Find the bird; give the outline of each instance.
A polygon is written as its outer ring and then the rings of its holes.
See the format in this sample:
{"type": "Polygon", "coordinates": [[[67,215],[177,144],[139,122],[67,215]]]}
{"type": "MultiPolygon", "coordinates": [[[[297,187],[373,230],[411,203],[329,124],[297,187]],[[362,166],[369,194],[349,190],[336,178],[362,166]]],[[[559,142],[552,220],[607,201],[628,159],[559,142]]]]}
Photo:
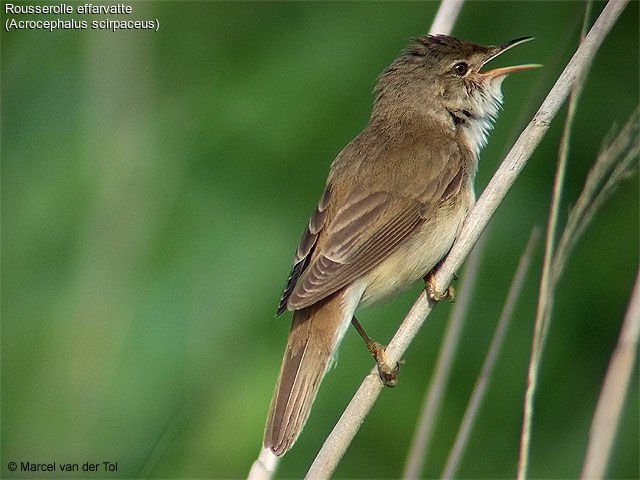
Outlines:
{"type": "MultiPolygon", "coordinates": [[[[444,35],[417,36],[378,77],[371,116],[365,127],[337,156],[331,165],[324,191],[299,241],[290,273],[277,309],[279,315],[291,309],[293,317],[265,428],[263,448],[279,457],[291,448],[304,426],[320,384],[334,358],[339,345],[351,323],[363,334],[355,316],[356,309],[388,300],[423,278],[430,299],[440,300],[452,294],[450,288],[438,289],[431,272],[449,251],[468,212],[475,202],[474,184],[480,152],[502,104],[501,84],[507,74],[540,66],[531,64],[480,71],[485,64],[509,49],[532,38],[524,37],[497,45],[484,46],[444,35]]],[[[387,365],[383,346],[366,338],[366,333],[363,337],[377,361],[382,381],[392,387],[398,367],[387,365]]]]}

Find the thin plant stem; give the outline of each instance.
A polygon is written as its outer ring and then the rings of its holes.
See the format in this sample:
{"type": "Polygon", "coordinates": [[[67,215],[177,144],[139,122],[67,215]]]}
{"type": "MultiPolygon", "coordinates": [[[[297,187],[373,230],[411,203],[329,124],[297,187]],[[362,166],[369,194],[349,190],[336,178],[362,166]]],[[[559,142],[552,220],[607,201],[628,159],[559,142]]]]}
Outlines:
{"type": "Polygon", "coordinates": [[[589,441],[580,479],[598,479],[603,478],[620,418],[630,379],[638,352],[638,338],[640,334],[640,269],[637,274],[635,283],[616,347],[612,355],[597,404],[592,423],[589,436],[589,441]]]}
{"type": "Polygon", "coordinates": [[[274,454],[269,449],[263,448],[258,457],[253,463],[248,476],[248,480],[268,480],[272,479],[278,464],[280,458],[274,454]]]}
{"type": "MultiPolygon", "coordinates": [[[[583,42],[576,51],[551,90],[498,169],[467,217],[457,239],[448,255],[434,274],[436,285],[449,285],[455,272],[459,269],[492,216],[548,129],[550,123],[568,96],[575,81],[590,64],[602,42],[626,6],[628,0],[614,0],[607,3],[583,42]]],[[[375,366],[364,379],[332,431],[327,438],[307,473],[306,478],[321,479],[330,477],[383,388],[375,366]]],[[[429,300],[423,290],[386,348],[388,362],[393,363],[400,359],[436,304],[429,300]]]]}
{"type": "MultiPolygon", "coordinates": [[[[531,358],[528,375],[528,383],[525,400],[518,469],[518,479],[526,478],[530,448],[531,433],[533,414],[533,405],[537,383],[538,373],[541,356],[548,329],[549,319],[552,306],[552,294],[554,282],[550,281],[550,272],[554,251],[559,209],[564,185],[571,133],[576,110],[586,72],[586,69],[582,76],[576,83],[569,97],[567,114],[559,147],[558,160],[554,181],[546,234],[544,258],[541,276],[531,358]]],[[[580,38],[581,44],[587,32],[591,4],[587,1],[580,38]]]]}
{"type": "Polygon", "coordinates": [[[180,406],[176,408],[165,424],[162,430],[158,436],[152,450],[147,456],[141,468],[135,477],[145,479],[151,478],[161,461],[165,456],[171,444],[175,439],[180,429],[184,424],[186,417],[186,411],[182,403],[180,406]]]}
{"type": "Polygon", "coordinates": [[[540,363],[552,308],[554,289],[567,261],[572,249],[606,198],[622,180],[628,177],[633,162],[637,157],[640,147],[638,136],[639,123],[638,125],[639,110],[636,109],[617,136],[602,148],[587,176],[585,184],[576,204],[570,212],[556,251],[547,267],[548,281],[546,287],[541,283],[531,356],[528,373],[528,381],[525,399],[520,455],[518,467],[518,479],[526,479],[532,422],[534,400],[540,363]],[[549,289],[543,292],[543,288],[549,289]]]}
{"type": "MultiPolygon", "coordinates": [[[[430,34],[434,34],[438,33],[445,34],[450,34],[464,1],[465,0],[442,0],[437,11],[430,29],[430,34]]],[[[258,457],[253,463],[248,476],[248,480],[270,480],[275,473],[280,457],[275,456],[270,450],[263,448],[258,457]]],[[[336,460],[335,464],[331,469],[332,472],[338,460],[336,460]]]]}
{"type": "Polygon", "coordinates": [[[465,448],[472,427],[476,417],[497,358],[506,332],[508,328],[516,302],[525,279],[533,251],[539,235],[538,229],[534,228],[531,233],[526,247],[520,259],[516,272],[514,276],[499,320],[494,333],[490,347],[485,358],[481,372],[476,382],[455,441],[448,458],[441,478],[450,480],[454,476],[465,448]]]}
{"type": "Polygon", "coordinates": [[[565,229],[560,239],[554,256],[552,273],[555,281],[561,274],[569,254],[579,237],[593,217],[597,209],[618,184],[627,177],[632,165],[637,156],[640,149],[640,140],[638,135],[640,128],[640,107],[637,107],[615,138],[609,142],[605,142],[587,176],[585,185],[574,206],[569,213],[565,229]],[[618,161],[621,156],[623,161],[618,161]]]}
{"type": "Polygon", "coordinates": [[[480,256],[484,243],[482,239],[475,246],[470,255],[464,273],[462,284],[457,296],[458,300],[452,310],[447,329],[436,363],[436,369],[430,384],[427,389],[421,409],[420,416],[407,459],[403,479],[414,479],[419,477],[426,458],[435,423],[454,357],[471,296],[480,260],[480,256]]]}
{"type": "Polygon", "coordinates": [[[442,1],[431,26],[429,34],[444,34],[448,35],[451,31],[464,2],[464,0],[442,0],[442,1]]]}

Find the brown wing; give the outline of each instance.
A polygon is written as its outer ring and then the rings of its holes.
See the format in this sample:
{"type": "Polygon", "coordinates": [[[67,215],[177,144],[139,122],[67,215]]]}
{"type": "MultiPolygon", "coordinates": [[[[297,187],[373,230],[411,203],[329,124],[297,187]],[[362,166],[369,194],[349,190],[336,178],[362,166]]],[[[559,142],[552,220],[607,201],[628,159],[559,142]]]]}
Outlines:
{"type": "Polygon", "coordinates": [[[356,189],[350,193],[345,204],[325,228],[323,232],[324,237],[319,248],[304,259],[304,266],[298,276],[306,269],[305,274],[299,283],[290,285],[291,290],[287,292],[288,302],[281,307],[297,310],[313,304],[341,288],[362,275],[383,261],[419,226],[431,215],[434,207],[459,191],[464,173],[458,162],[450,162],[441,173],[417,195],[410,198],[385,192],[378,192],[366,194],[356,189]]]}
{"type": "Polygon", "coordinates": [[[308,267],[303,278],[292,291],[287,304],[288,308],[296,310],[309,306],[324,298],[365,273],[383,260],[419,225],[425,220],[421,215],[421,203],[400,197],[394,197],[387,193],[378,192],[360,197],[339,211],[326,232],[326,239],[308,267]]]}
{"type": "Polygon", "coordinates": [[[331,190],[330,185],[328,185],[299,242],[294,258],[294,263],[286,284],[277,309],[277,315],[282,314],[287,308],[287,302],[298,281],[299,278],[308,265],[315,247],[319,233],[323,229],[326,218],[326,209],[328,205],[331,194],[331,190]]]}

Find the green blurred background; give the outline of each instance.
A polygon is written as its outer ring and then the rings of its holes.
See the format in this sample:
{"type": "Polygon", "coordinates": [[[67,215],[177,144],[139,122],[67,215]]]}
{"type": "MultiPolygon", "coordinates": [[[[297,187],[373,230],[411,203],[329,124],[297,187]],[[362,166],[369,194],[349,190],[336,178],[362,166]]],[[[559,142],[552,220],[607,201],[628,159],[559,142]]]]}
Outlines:
{"type": "MultiPolygon", "coordinates": [[[[263,427],[291,318],[273,316],[300,234],[321,193],[331,160],[367,123],[376,78],[413,36],[427,32],[438,4],[431,2],[285,2],[271,3],[134,1],[132,19],[160,19],[159,32],[2,31],[2,395],[2,478],[74,477],[65,473],[37,475],[7,471],[7,462],[118,462],[117,474],[75,474],[79,477],[243,478],[260,449],[263,427]]],[[[542,369],[532,442],[530,474],[534,478],[576,477],[580,471],[596,399],[620,326],[638,264],[638,175],[614,192],[578,245],[560,285],[542,369]]],[[[565,106],[492,221],[469,314],[424,471],[425,477],[438,476],[451,446],[519,258],[533,225],[545,226],[565,106]]],[[[505,106],[481,158],[476,188],[480,194],[516,135],[533,114],[576,47],[584,9],[583,2],[467,2],[452,33],[470,41],[491,45],[529,34],[537,39],[497,59],[495,66],[535,62],[545,64],[543,69],[515,74],[504,83],[505,106]]],[[[542,253],[540,243],[458,475],[469,479],[515,476],[525,383],[542,253]]],[[[451,306],[439,305],[407,353],[397,388],[384,391],[337,469],[336,478],[399,477],[451,306]]],[[[603,138],[614,124],[622,125],[638,102],[639,3],[630,3],[599,51],[578,108],[560,221],[577,197],[603,138]]],[[[278,477],[300,478],[372,363],[356,332],[348,331],[335,369],[326,376],[302,437],[280,464],[278,477]]],[[[638,479],[638,371],[636,366],[607,476],[638,479]]],[[[358,315],[372,337],[386,343],[418,293],[420,285],[384,306],[369,309],[358,315]]],[[[594,3],[592,22],[605,4],[594,3]]]]}

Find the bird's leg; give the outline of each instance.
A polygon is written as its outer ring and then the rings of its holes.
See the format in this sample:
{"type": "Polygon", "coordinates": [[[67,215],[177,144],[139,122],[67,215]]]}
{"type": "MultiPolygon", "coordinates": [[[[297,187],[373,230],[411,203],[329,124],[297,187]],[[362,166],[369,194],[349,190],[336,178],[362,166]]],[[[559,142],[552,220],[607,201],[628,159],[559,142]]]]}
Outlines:
{"type": "Polygon", "coordinates": [[[436,289],[435,276],[432,270],[424,277],[426,294],[432,300],[438,302],[447,298],[452,304],[455,300],[455,291],[453,287],[449,286],[444,292],[440,292],[436,289]]]}
{"type": "Polygon", "coordinates": [[[392,387],[396,386],[397,382],[397,373],[399,369],[399,366],[403,361],[398,362],[394,368],[391,368],[388,363],[386,353],[386,347],[377,342],[372,340],[366,333],[361,325],[354,315],[351,322],[363,339],[368,350],[377,362],[379,375],[385,386],[392,387]]]}

